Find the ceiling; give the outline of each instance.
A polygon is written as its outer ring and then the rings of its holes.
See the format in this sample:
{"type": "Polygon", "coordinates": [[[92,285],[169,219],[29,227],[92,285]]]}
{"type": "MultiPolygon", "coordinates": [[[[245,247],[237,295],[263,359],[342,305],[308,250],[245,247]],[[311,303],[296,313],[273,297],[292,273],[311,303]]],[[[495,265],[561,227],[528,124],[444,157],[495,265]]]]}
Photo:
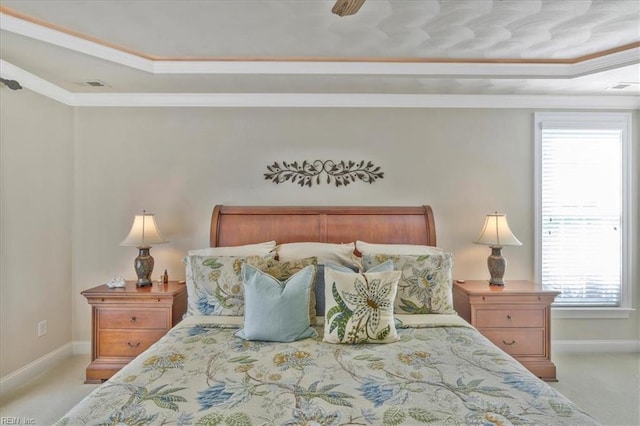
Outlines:
{"type": "Polygon", "coordinates": [[[640,0],[367,0],[356,15],[340,17],[330,12],[335,1],[311,0],[179,0],[98,1],[62,0],[0,0],[0,70],[3,78],[14,78],[27,88],[75,105],[89,104],[130,103],[137,99],[180,97],[182,102],[191,103],[206,96],[224,96],[225,102],[240,104],[279,97],[314,99],[316,103],[328,97],[335,103],[360,99],[365,104],[375,96],[387,99],[448,99],[453,96],[489,99],[496,96],[515,98],[525,96],[594,97],[612,105],[640,106],[640,0]],[[88,82],[103,83],[98,88],[88,82]]]}

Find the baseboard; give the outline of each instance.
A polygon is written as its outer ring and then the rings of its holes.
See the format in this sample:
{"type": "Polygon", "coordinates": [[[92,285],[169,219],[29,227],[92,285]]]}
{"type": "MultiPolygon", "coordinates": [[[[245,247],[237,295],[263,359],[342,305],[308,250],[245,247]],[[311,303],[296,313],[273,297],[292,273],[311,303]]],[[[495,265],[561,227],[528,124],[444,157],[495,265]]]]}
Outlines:
{"type": "Polygon", "coordinates": [[[555,340],[551,342],[552,353],[633,353],[640,352],[640,340],[555,340]]]}
{"type": "Polygon", "coordinates": [[[34,361],[4,377],[0,378],[0,396],[2,398],[21,386],[45,372],[63,360],[71,356],[73,352],[72,347],[72,343],[70,342],[50,352],[34,361]]]}
{"type": "Polygon", "coordinates": [[[73,349],[72,353],[75,355],[80,355],[91,354],[91,341],[87,340],[88,341],[73,341],[72,343],[73,349]]]}

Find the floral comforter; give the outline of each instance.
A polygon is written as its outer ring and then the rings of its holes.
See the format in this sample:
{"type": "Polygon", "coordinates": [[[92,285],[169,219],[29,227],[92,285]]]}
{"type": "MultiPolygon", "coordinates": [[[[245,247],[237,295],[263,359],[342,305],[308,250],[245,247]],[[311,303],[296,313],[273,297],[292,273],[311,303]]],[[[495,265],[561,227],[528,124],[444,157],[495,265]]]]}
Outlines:
{"type": "Polygon", "coordinates": [[[247,342],[233,335],[240,318],[196,316],[185,319],[158,342],[93,392],[59,421],[58,425],[409,425],[425,424],[446,425],[590,425],[599,423],[571,402],[534,376],[455,315],[412,315],[399,318],[403,322],[398,331],[402,341],[381,345],[339,345],[323,343],[320,337],[289,343],[247,342]]]}

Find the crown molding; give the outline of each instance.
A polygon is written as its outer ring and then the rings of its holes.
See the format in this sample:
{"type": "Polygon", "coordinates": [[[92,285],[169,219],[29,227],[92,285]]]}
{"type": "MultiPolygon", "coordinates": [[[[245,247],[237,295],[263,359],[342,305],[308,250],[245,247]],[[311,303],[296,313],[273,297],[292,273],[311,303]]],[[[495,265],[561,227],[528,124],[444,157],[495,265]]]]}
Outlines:
{"type": "Polygon", "coordinates": [[[307,94],[289,93],[218,93],[214,94],[172,93],[111,93],[107,94],[77,93],[72,96],[74,106],[93,107],[253,107],[285,108],[289,107],[336,108],[517,108],[599,109],[640,109],[640,97],[614,96],[578,96],[514,95],[430,95],[408,94],[325,94],[311,93],[307,94]]]}
{"type": "Polygon", "coordinates": [[[0,13],[0,29],[78,52],[143,71],[149,72],[153,72],[153,62],[149,60],[134,54],[64,32],[41,25],[9,15],[5,13],[0,13]]]}
{"type": "Polygon", "coordinates": [[[0,59],[0,76],[7,79],[19,81],[22,87],[67,105],[72,105],[72,93],[48,81],[10,63],[0,59]]]}
{"type": "Polygon", "coordinates": [[[9,9],[3,7],[4,12],[0,12],[0,29],[8,31],[135,69],[154,74],[286,74],[309,75],[325,74],[340,75],[417,75],[438,78],[446,76],[456,78],[571,78],[599,72],[618,67],[640,63],[640,43],[622,46],[623,50],[611,49],[596,57],[584,60],[579,58],[575,61],[544,60],[472,59],[433,59],[389,58],[389,60],[370,58],[361,61],[337,58],[308,60],[297,58],[281,60],[274,58],[256,58],[247,61],[241,58],[185,60],[158,59],[66,31],[11,15],[9,9]]]}
{"type": "Polygon", "coordinates": [[[640,96],[562,96],[540,95],[469,95],[447,94],[379,94],[343,93],[337,94],[315,93],[78,93],[70,92],[46,80],[3,60],[0,60],[0,75],[4,78],[18,80],[23,87],[72,107],[263,107],[268,108],[297,107],[344,108],[480,108],[593,109],[603,110],[612,109],[631,110],[640,108],[640,96]]]}
{"type": "Polygon", "coordinates": [[[251,61],[236,60],[232,61],[153,61],[153,73],[158,74],[282,74],[305,75],[365,75],[388,76],[422,76],[436,78],[568,78],[573,77],[572,72],[573,64],[513,63],[471,63],[393,62],[368,62],[346,61],[337,62],[305,61],[251,61]]]}
{"type": "Polygon", "coordinates": [[[632,48],[576,63],[571,65],[571,77],[577,77],[631,65],[640,63],[640,45],[632,48]]]}

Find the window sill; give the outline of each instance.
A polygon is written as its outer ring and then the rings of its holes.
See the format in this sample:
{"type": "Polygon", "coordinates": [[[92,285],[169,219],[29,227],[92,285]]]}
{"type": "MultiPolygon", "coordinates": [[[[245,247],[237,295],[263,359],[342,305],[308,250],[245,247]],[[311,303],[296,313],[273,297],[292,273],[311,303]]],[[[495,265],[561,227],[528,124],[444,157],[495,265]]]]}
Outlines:
{"type": "Polygon", "coordinates": [[[588,307],[556,307],[552,306],[552,314],[554,319],[626,319],[630,317],[631,313],[635,312],[636,310],[632,308],[610,308],[588,307]]]}

